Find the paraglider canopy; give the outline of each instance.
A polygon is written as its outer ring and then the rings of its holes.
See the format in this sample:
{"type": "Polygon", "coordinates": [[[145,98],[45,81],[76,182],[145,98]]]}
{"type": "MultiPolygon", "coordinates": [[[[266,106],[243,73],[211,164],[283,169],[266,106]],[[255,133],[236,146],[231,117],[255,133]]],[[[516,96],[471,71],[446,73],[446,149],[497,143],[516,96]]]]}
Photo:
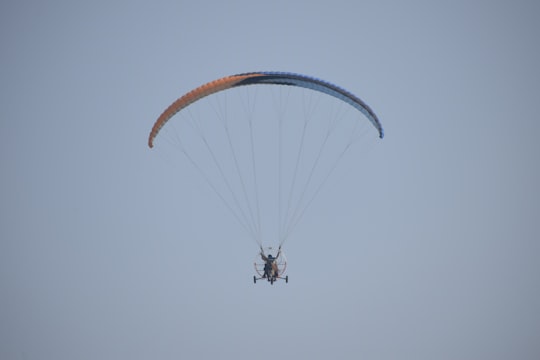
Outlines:
{"type": "Polygon", "coordinates": [[[234,75],[221,78],[205,84],[189,92],[177,100],[166,109],[156,121],[151,131],[148,142],[149,147],[152,148],[154,140],[160,130],[170,118],[178,112],[192,103],[200,99],[220,91],[235,87],[259,84],[282,85],[296,86],[310,89],[322,92],[342,100],[348,103],[364,114],[378,131],[380,139],[384,137],[384,132],[380,123],[377,117],[370,107],[360,99],[349,92],[331,83],[315,78],[299,74],[283,72],[255,72],[234,75]]]}

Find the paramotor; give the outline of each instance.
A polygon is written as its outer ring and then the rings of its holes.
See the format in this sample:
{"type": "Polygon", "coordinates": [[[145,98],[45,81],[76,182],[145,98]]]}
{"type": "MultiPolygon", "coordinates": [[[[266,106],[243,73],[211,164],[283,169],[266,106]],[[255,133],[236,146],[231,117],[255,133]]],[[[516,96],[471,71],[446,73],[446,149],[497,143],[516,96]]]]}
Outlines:
{"type": "MultiPolygon", "coordinates": [[[[362,100],[341,87],[320,79],[294,73],[278,72],[249,72],[225,77],[209,82],[190,91],[173,102],[155,121],[148,138],[148,146],[152,149],[157,142],[182,154],[216,194],[241,226],[260,248],[271,246],[281,248],[338,165],[353,146],[374,138],[373,133],[383,139],[384,133],[380,121],[370,107],[362,100]]],[[[262,278],[257,262],[255,271],[262,278]]]]}

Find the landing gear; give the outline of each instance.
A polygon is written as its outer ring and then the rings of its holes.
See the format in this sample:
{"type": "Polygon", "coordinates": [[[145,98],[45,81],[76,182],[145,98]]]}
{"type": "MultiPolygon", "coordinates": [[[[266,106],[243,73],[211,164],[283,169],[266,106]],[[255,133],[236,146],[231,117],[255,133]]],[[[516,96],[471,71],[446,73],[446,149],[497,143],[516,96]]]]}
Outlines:
{"type": "Polygon", "coordinates": [[[273,284],[273,283],[280,279],[285,280],[286,283],[288,283],[288,275],[284,277],[276,276],[261,277],[253,276],[253,281],[256,285],[257,281],[258,280],[267,280],[272,286],[273,284]]]}

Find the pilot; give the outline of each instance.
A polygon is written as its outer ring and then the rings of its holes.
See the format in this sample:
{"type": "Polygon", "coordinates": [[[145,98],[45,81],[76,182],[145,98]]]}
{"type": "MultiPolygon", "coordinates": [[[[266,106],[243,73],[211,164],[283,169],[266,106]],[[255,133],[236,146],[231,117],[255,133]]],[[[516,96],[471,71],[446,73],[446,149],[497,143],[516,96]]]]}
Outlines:
{"type": "Polygon", "coordinates": [[[279,257],[281,250],[279,250],[277,255],[275,258],[270,254],[266,257],[262,250],[260,254],[263,261],[265,261],[263,278],[278,277],[278,270],[277,263],[274,261],[279,257]]]}

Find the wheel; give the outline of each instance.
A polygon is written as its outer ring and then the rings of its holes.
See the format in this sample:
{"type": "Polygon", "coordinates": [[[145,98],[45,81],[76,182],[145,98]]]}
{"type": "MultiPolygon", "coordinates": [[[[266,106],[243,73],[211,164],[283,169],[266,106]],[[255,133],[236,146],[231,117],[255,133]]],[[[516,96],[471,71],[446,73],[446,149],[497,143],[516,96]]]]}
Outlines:
{"type": "Polygon", "coordinates": [[[257,280],[256,276],[253,276],[253,280],[255,284],[257,280]]]}
{"type": "Polygon", "coordinates": [[[288,283],[288,274],[285,278],[286,283],[288,283]]]}

